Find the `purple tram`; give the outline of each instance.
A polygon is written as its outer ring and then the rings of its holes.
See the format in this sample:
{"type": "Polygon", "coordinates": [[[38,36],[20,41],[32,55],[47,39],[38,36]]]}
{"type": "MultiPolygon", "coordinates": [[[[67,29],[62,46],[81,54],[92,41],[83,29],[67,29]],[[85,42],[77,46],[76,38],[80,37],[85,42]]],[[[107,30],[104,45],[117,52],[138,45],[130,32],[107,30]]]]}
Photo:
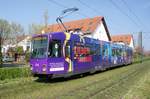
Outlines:
{"type": "Polygon", "coordinates": [[[113,43],[94,39],[86,37],[78,36],[80,35],[64,32],[53,32],[55,33],[51,33],[43,34],[33,35],[32,40],[32,51],[30,60],[30,64],[32,72],[34,76],[42,77],[44,76],[52,78],[61,77],[66,77],[87,72],[94,72],[99,70],[103,70],[108,68],[117,66],[122,65],[126,65],[132,63],[132,48],[131,48],[126,45],[113,43]]]}

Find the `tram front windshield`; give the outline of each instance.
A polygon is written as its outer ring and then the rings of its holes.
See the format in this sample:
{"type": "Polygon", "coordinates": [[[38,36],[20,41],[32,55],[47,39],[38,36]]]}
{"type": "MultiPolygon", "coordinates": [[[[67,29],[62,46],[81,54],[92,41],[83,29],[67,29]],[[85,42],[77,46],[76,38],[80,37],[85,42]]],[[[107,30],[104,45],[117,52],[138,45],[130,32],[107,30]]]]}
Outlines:
{"type": "Polygon", "coordinates": [[[34,37],[32,41],[32,49],[31,58],[46,58],[47,56],[47,50],[48,44],[48,40],[47,36],[41,36],[39,37],[34,37]]]}

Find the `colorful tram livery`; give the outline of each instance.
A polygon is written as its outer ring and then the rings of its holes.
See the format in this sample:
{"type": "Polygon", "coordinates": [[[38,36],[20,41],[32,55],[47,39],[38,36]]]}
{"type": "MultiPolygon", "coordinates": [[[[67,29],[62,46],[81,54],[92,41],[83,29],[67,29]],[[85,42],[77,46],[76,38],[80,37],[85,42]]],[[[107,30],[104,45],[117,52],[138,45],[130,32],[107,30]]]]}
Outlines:
{"type": "Polygon", "coordinates": [[[56,33],[51,33],[35,35],[32,38],[32,52],[30,60],[31,69],[33,74],[36,76],[41,77],[46,76],[54,78],[57,77],[66,77],[87,72],[92,72],[100,70],[103,70],[108,68],[117,66],[122,65],[126,65],[132,63],[132,48],[126,45],[108,42],[80,36],[76,34],[72,34],[64,32],[54,32],[56,33]]]}

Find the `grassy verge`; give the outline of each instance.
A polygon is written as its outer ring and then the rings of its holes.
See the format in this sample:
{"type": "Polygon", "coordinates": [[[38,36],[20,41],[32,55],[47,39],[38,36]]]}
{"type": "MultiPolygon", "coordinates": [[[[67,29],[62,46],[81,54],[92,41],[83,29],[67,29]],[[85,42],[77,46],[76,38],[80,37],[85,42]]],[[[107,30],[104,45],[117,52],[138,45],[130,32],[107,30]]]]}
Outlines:
{"type": "MultiPolygon", "coordinates": [[[[140,63],[141,61],[141,57],[139,55],[138,57],[134,57],[133,59],[133,63],[140,63]]],[[[150,56],[146,56],[148,57],[143,57],[142,60],[143,62],[146,61],[150,60],[150,56]]]]}
{"type": "Polygon", "coordinates": [[[10,67],[8,68],[0,68],[0,80],[11,79],[23,77],[27,77],[31,75],[30,68],[28,67],[10,67]]]}
{"type": "Polygon", "coordinates": [[[35,79],[36,78],[27,78],[25,79],[21,78],[17,80],[17,79],[13,81],[12,80],[6,84],[6,83],[0,86],[0,98],[3,99],[21,99],[28,99],[26,98],[33,99],[79,99],[77,98],[84,99],[123,99],[134,99],[135,96],[140,95],[137,97],[143,97],[144,94],[146,96],[143,98],[135,98],[138,99],[145,99],[150,96],[149,93],[149,88],[150,84],[148,78],[150,70],[150,61],[145,61],[144,63],[140,64],[134,64],[127,66],[103,72],[96,74],[89,76],[91,75],[81,78],[75,79],[61,80],[61,79],[45,81],[45,80],[40,81],[35,79]],[[134,89],[136,85],[140,86],[143,86],[136,89],[134,89]],[[139,83],[141,81],[140,85],[138,85],[139,83]],[[144,89],[147,88],[146,90],[144,89]],[[141,93],[143,94],[138,94],[141,93]],[[130,96],[133,95],[132,97],[130,96]]]}
{"type": "Polygon", "coordinates": [[[138,80],[136,84],[132,86],[132,87],[127,93],[125,96],[125,99],[150,99],[150,77],[149,79],[150,75],[150,72],[146,73],[139,81],[138,80]]]}

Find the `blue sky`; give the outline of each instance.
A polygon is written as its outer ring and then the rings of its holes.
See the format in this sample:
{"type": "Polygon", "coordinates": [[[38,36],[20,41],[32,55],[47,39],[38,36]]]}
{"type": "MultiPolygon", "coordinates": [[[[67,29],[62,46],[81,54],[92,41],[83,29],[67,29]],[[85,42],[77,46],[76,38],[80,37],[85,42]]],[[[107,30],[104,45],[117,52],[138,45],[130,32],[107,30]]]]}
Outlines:
{"type": "MultiPolygon", "coordinates": [[[[149,26],[150,22],[150,1],[148,0],[123,0],[126,2],[127,6],[124,4],[122,0],[79,0],[81,1],[91,7],[87,7],[81,3],[77,0],[51,0],[57,2],[62,5],[69,7],[75,7],[79,8],[79,11],[72,14],[64,19],[64,21],[67,21],[80,19],[88,17],[100,16],[104,16],[109,30],[111,35],[118,34],[132,33],[137,41],[137,32],[141,31],[145,32],[143,34],[143,38],[144,48],[149,49],[150,49],[150,44],[146,43],[150,41],[150,30],[149,26]],[[120,7],[116,8],[111,1],[112,1],[120,7]],[[97,10],[95,11],[91,10],[91,8],[97,10]],[[135,17],[136,14],[138,18],[135,17]],[[129,8],[130,9],[132,10],[130,12],[129,8]]],[[[49,18],[49,24],[56,23],[56,17],[60,15],[61,11],[66,8],[59,6],[49,0],[1,0],[0,5],[0,18],[5,19],[9,21],[13,21],[22,24],[25,28],[27,30],[29,24],[34,23],[42,24],[44,22],[43,19],[43,13],[47,10],[48,10],[49,18]]]]}

